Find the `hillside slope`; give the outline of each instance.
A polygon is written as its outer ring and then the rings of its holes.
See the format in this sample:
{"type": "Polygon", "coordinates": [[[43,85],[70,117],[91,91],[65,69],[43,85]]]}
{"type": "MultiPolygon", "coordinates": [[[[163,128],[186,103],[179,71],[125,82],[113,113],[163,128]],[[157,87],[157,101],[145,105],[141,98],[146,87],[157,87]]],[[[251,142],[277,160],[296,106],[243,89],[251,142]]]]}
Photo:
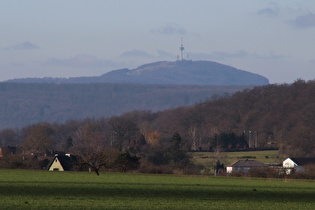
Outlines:
{"type": "Polygon", "coordinates": [[[222,64],[208,61],[184,61],[180,62],[158,62],[141,66],[135,69],[129,71],[125,70],[110,72],[101,76],[100,80],[104,82],[131,83],[135,83],[150,84],[154,83],[159,84],[169,84],[210,85],[264,85],[268,84],[268,80],[262,76],[230,67],[222,64]]]}
{"type": "Polygon", "coordinates": [[[250,90],[246,90],[236,93],[231,96],[216,99],[189,107],[183,107],[165,111],[160,113],[157,117],[154,123],[156,129],[162,134],[168,134],[175,131],[179,132],[184,139],[198,139],[199,146],[205,150],[212,146],[209,140],[216,134],[223,132],[233,132],[239,135],[246,135],[246,139],[251,143],[252,147],[256,144],[259,148],[279,147],[281,151],[288,155],[299,157],[315,157],[315,81],[306,81],[299,80],[291,84],[271,85],[256,87],[250,90]]]}
{"type": "Polygon", "coordinates": [[[75,77],[66,79],[64,78],[46,78],[40,79],[34,78],[9,80],[9,82],[58,83],[121,83],[144,84],[169,84],[192,85],[265,85],[269,83],[268,79],[262,76],[214,62],[208,61],[181,61],[173,62],[161,61],[154,63],[146,64],[132,70],[126,69],[115,70],[97,77],[75,77]]]}
{"type": "Polygon", "coordinates": [[[250,86],[231,86],[227,87],[211,86],[200,86],[166,85],[114,84],[36,84],[14,83],[0,83],[0,129],[8,127],[15,128],[38,122],[62,122],[73,119],[82,119],[88,117],[108,117],[121,114],[133,110],[146,110],[157,111],[182,106],[191,105],[210,98],[213,94],[220,95],[227,93],[231,93],[248,87],[250,86]]]}

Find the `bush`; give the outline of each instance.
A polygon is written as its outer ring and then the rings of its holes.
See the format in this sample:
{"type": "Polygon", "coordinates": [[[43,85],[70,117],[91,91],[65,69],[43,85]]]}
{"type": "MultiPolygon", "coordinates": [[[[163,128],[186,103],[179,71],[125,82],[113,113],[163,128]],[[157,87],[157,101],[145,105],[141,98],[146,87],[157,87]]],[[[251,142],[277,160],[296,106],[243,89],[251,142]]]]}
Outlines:
{"type": "Polygon", "coordinates": [[[267,178],[269,173],[269,170],[266,168],[254,168],[250,170],[246,175],[248,175],[250,177],[258,177],[267,178]]]}
{"type": "Polygon", "coordinates": [[[13,169],[43,169],[46,165],[44,164],[48,164],[47,159],[40,160],[35,156],[28,155],[24,155],[20,154],[21,155],[9,155],[0,159],[0,168],[13,169]]]}
{"type": "Polygon", "coordinates": [[[306,166],[305,166],[303,171],[299,172],[295,172],[291,174],[288,176],[289,178],[300,179],[315,179],[315,164],[310,164],[306,166]]]}
{"type": "Polygon", "coordinates": [[[247,174],[242,171],[234,171],[236,170],[232,171],[233,172],[227,174],[230,176],[239,177],[245,176],[243,175],[247,174]]]}
{"type": "Polygon", "coordinates": [[[140,164],[140,166],[138,170],[141,173],[146,173],[163,174],[169,174],[173,173],[173,170],[171,166],[167,164],[165,165],[156,165],[145,159],[141,159],[140,164]]]}
{"type": "Polygon", "coordinates": [[[200,166],[196,165],[192,163],[188,163],[183,169],[183,171],[182,169],[183,174],[190,175],[199,175],[200,173],[200,166]]]}
{"type": "Polygon", "coordinates": [[[238,171],[234,171],[230,174],[228,175],[233,176],[240,177],[244,176],[251,177],[270,178],[283,178],[286,176],[285,171],[284,171],[279,168],[272,168],[268,167],[270,168],[254,168],[247,172],[238,171]]]}

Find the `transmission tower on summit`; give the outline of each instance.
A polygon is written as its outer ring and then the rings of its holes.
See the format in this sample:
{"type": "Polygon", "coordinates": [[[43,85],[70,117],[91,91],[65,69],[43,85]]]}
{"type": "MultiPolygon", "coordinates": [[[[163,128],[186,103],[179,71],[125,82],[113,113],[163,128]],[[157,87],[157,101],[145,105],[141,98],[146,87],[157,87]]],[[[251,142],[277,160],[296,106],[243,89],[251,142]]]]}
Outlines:
{"type": "Polygon", "coordinates": [[[183,38],[181,38],[180,54],[179,62],[180,61],[184,61],[184,49],[183,42],[183,38]]]}

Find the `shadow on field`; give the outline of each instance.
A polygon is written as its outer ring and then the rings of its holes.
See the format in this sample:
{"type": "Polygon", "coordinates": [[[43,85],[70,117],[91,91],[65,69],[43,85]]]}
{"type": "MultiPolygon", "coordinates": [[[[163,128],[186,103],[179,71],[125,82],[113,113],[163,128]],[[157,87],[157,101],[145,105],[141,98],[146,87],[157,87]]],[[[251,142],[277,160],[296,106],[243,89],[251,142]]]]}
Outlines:
{"type": "Polygon", "coordinates": [[[301,188],[289,188],[267,187],[269,188],[259,187],[255,188],[249,187],[210,185],[203,185],[153,184],[139,184],[135,183],[131,184],[121,183],[112,183],[108,184],[100,183],[75,183],[63,182],[26,183],[12,182],[8,183],[0,182],[0,196],[19,196],[52,197],[59,197],[64,198],[77,197],[98,199],[107,198],[111,198],[146,199],[154,199],[158,198],[171,199],[200,200],[217,200],[242,201],[296,202],[310,202],[314,203],[314,190],[309,190],[301,188]]]}

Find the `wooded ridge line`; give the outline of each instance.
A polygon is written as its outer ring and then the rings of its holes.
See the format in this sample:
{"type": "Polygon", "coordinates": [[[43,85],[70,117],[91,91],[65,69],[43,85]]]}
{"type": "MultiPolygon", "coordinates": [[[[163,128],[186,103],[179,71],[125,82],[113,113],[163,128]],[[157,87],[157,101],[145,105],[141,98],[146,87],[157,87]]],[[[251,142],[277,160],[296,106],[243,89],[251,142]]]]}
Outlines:
{"type": "Polygon", "coordinates": [[[181,139],[179,147],[184,151],[193,150],[213,150],[218,149],[225,150],[249,148],[279,148],[281,154],[297,157],[311,157],[315,155],[315,80],[309,81],[298,80],[291,84],[278,84],[262,86],[243,90],[230,95],[214,97],[210,100],[193,105],[155,112],[147,111],[132,111],[124,114],[111,117],[93,118],[77,121],[70,121],[60,124],[41,123],[27,126],[20,130],[3,130],[0,134],[0,138],[7,144],[23,141],[30,133],[42,128],[48,129],[48,134],[53,143],[48,147],[61,148],[66,144],[68,138],[77,136],[83,128],[89,135],[104,137],[107,143],[116,147],[120,150],[137,150],[139,145],[148,145],[154,148],[154,144],[158,149],[162,145],[169,144],[169,140],[174,138],[175,133],[181,139]]]}

